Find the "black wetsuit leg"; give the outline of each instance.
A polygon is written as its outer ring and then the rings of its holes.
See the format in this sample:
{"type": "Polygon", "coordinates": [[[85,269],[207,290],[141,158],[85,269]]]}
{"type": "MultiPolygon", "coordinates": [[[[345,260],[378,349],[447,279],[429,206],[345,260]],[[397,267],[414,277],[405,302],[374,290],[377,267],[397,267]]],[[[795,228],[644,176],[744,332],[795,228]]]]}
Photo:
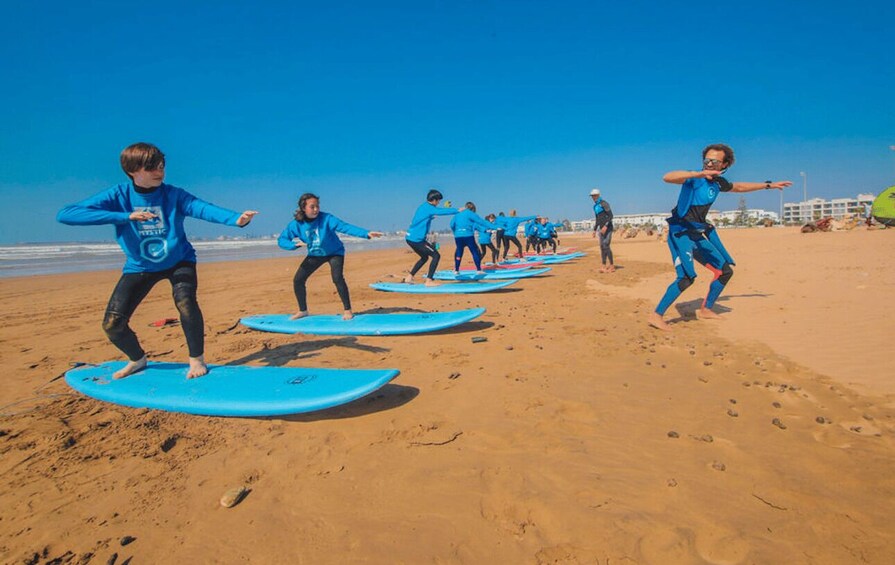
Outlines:
{"type": "Polygon", "coordinates": [[[428,278],[433,280],[440,258],[440,253],[435,249],[434,245],[426,241],[420,242],[413,242],[405,240],[408,245],[421,257],[410,271],[411,276],[415,275],[430,258],[432,260],[429,266],[428,273],[428,278]]]}

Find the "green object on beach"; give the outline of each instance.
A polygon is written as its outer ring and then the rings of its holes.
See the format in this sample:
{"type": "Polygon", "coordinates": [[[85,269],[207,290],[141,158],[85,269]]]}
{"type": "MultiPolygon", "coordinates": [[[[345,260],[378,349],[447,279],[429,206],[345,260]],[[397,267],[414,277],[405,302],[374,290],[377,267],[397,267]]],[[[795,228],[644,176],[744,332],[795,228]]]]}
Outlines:
{"type": "Polygon", "coordinates": [[[877,196],[872,205],[871,210],[872,216],[879,222],[887,226],[895,226],[895,186],[890,186],[877,196]]]}

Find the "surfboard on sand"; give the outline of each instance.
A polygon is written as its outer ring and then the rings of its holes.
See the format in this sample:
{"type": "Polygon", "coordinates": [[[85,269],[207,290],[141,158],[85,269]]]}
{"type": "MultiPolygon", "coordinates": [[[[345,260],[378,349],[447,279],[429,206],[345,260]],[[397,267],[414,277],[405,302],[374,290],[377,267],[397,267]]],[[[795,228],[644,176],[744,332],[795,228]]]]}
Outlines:
{"type": "Polygon", "coordinates": [[[371,287],[377,290],[389,292],[398,292],[418,294],[438,294],[473,293],[488,292],[506,287],[519,281],[515,278],[510,280],[491,282],[467,282],[447,283],[434,286],[427,286],[423,284],[414,284],[383,282],[370,284],[371,287]]]}
{"type": "Polygon", "coordinates": [[[289,314],[259,315],[242,318],[239,322],[250,328],[262,331],[292,334],[374,336],[402,335],[432,332],[456,326],[470,321],[485,313],[485,307],[445,312],[411,313],[357,314],[350,320],[343,320],[341,315],[312,315],[291,321],[289,314]]]}
{"type": "Polygon", "coordinates": [[[96,399],[126,406],[212,416],[274,416],[315,411],[343,404],[364,396],[382,387],[398,375],[400,371],[393,369],[373,370],[243,366],[209,366],[210,372],[201,378],[186,379],[187,364],[150,362],[146,369],[122,379],[113,379],[111,374],[124,366],[123,360],[94,365],[85,365],[68,371],[64,379],[73,389],[96,399]]]}
{"type": "Polygon", "coordinates": [[[528,268],[522,271],[500,272],[487,272],[484,274],[478,274],[475,272],[465,272],[456,273],[450,270],[437,271],[434,278],[437,280],[462,281],[486,281],[510,279],[519,279],[532,277],[547,273],[552,269],[549,267],[542,267],[544,268],[532,269],[528,268]]]}

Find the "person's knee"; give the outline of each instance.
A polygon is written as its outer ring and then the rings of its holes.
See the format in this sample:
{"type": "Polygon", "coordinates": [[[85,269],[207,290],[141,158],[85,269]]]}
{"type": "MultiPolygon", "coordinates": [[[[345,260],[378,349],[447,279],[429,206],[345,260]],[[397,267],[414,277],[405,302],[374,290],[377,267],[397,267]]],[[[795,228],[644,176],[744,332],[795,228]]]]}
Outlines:
{"type": "Polygon", "coordinates": [[[102,324],[103,330],[110,339],[114,339],[126,333],[128,325],[128,319],[114,312],[106,312],[102,324]]]}
{"type": "Polygon", "coordinates": [[[721,270],[721,273],[718,279],[722,284],[726,285],[732,277],[734,272],[732,268],[729,263],[725,263],[721,270]]]}
{"type": "Polygon", "coordinates": [[[682,292],[691,286],[695,282],[695,277],[684,276],[684,277],[678,279],[677,283],[679,291],[682,292]]]}

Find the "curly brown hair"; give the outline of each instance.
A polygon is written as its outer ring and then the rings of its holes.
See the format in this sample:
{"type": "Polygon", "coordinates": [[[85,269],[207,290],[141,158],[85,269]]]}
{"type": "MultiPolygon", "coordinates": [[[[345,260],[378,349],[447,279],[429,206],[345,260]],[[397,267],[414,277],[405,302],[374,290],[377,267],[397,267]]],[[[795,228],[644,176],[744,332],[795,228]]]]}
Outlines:
{"type": "Polygon", "coordinates": [[[709,151],[714,150],[723,152],[725,156],[725,162],[728,168],[734,164],[735,158],[733,149],[727,145],[718,143],[719,144],[712,144],[708,146],[703,149],[702,154],[703,160],[709,151]]]}

